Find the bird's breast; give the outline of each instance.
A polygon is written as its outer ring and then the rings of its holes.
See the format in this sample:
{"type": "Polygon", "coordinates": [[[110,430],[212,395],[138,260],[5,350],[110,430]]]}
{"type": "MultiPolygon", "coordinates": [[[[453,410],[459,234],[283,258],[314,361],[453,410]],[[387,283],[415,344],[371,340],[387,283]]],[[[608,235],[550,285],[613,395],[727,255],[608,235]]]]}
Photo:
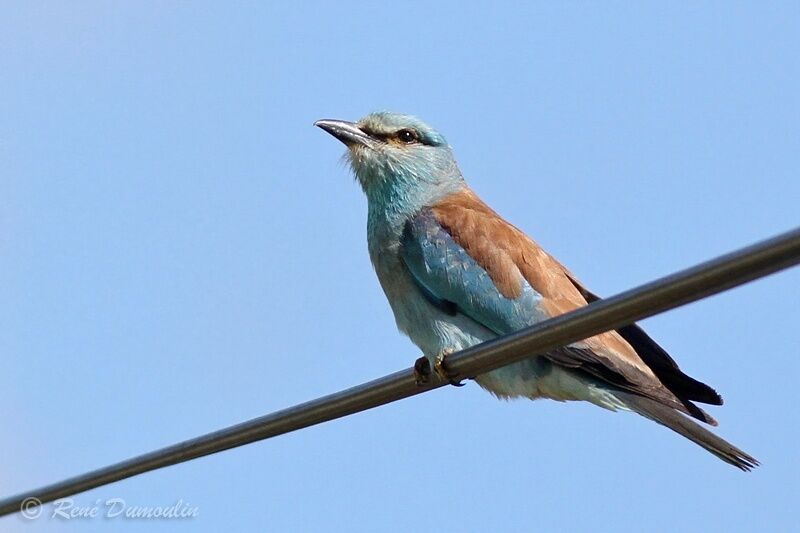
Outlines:
{"type": "Polygon", "coordinates": [[[421,291],[400,257],[398,237],[396,242],[370,242],[370,256],[379,281],[393,312],[398,329],[407,335],[423,352],[426,356],[434,357],[443,351],[458,351],[496,337],[494,333],[461,313],[449,314],[432,304],[421,291]]]}
{"type": "MultiPolygon", "coordinates": [[[[370,242],[370,255],[377,275],[394,315],[398,329],[407,335],[433,363],[433,359],[443,352],[457,352],[497,337],[495,333],[462,313],[449,314],[432,304],[421,291],[400,257],[398,242],[370,242]]],[[[558,399],[570,399],[551,392],[546,392],[541,388],[560,375],[554,375],[551,364],[541,358],[536,357],[518,362],[476,377],[479,385],[499,397],[507,398],[522,396],[533,398],[544,395],[558,399]]]]}

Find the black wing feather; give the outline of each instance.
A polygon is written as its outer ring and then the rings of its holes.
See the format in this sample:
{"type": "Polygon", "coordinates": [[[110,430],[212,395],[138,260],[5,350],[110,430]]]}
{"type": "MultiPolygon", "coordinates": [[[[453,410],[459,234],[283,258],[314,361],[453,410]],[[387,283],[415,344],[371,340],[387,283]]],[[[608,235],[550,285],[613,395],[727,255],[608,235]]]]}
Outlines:
{"type": "MultiPolygon", "coordinates": [[[[683,400],[696,401],[713,405],[722,405],[723,401],[720,395],[711,387],[689,376],[681,371],[674,359],[645,332],[636,323],[618,329],[617,331],[634,349],[642,360],[647,364],[662,383],[679,398],[683,400]]],[[[600,297],[589,291],[569,275],[569,279],[589,303],[600,300],[600,297]]]]}

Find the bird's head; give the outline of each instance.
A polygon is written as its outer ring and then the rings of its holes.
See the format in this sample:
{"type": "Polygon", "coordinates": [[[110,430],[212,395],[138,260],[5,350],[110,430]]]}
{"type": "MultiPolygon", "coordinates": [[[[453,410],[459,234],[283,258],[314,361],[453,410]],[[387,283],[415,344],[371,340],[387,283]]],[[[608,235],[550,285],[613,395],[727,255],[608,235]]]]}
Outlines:
{"type": "Polygon", "coordinates": [[[418,207],[456,190],[462,186],[463,180],[445,138],[433,128],[413,116],[386,112],[371,113],[356,123],[338,120],[319,120],[314,124],[335,137],[347,146],[346,158],[350,164],[370,203],[405,202],[408,208],[418,207]]]}

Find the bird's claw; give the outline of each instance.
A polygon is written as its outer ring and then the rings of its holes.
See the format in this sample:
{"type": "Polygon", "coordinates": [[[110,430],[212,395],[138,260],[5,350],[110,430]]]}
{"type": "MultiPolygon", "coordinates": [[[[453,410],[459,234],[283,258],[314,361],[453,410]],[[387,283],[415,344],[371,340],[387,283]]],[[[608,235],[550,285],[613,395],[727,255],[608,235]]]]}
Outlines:
{"type": "Polygon", "coordinates": [[[453,350],[444,350],[435,358],[434,369],[441,380],[449,382],[452,386],[461,387],[465,385],[462,380],[454,380],[445,366],[445,358],[453,352],[453,350]]]}
{"type": "Polygon", "coordinates": [[[417,386],[421,386],[427,384],[430,379],[431,369],[429,360],[424,355],[415,361],[414,368],[414,374],[415,382],[417,386]]]}
{"type": "MultiPolygon", "coordinates": [[[[414,374],[415,382],[419,387],[429,383],[432,371],[430,362],[427,357],[423,356],[415,360],[414,369],[414,374]]],[[[461,387],[465,385],[462,380],[456,380],[451,377],[444,364],[446,356],[454,351],[445,351],[436,357],[434,365],[434,369],[439,379],[457,387],[461,387]]]]}

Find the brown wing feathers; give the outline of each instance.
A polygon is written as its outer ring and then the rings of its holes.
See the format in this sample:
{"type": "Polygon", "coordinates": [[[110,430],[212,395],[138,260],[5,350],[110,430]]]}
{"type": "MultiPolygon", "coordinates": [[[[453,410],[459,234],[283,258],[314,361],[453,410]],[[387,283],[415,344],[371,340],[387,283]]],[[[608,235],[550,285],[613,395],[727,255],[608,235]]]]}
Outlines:
{"type": "MultiPolygon", "coordinates": [[[[432,208],[434,215],[453,237],[486,271],[502,294],[508,298],[516,298],[521,294],[523,277],[543,298],[542,304],[552,317],[584,306],[598,298],[581,286],[566,269],[518,229],[504,220],[471,191],[467,190],[448,197],[432,208]]],[[[554,363],[586,372],[617,386],[663,403],[715,426],[716,421],[689,401],[692,400],[721,405],[721,398],[708,386],[682,373],[672,359],[637,326],[632,325],[615,332],[607,332],[546,355],[554,363]]]]}
{"type": "MultiPolygon", "coordinates": [[[[637,324],[633,324],[616,330],[636,351],[641,358],[653,371],[662,382],[679,397],[691,400],[714,405],[722,405],[723,401],[720,395],[711,387],[687,375],[681,371],[674,359],[643,330],[637,324]]],[[[589,291],[578,282],[572,274],[565,270],[567,276],[589,303],[599,300],[598,296],[589,291]]]]}

